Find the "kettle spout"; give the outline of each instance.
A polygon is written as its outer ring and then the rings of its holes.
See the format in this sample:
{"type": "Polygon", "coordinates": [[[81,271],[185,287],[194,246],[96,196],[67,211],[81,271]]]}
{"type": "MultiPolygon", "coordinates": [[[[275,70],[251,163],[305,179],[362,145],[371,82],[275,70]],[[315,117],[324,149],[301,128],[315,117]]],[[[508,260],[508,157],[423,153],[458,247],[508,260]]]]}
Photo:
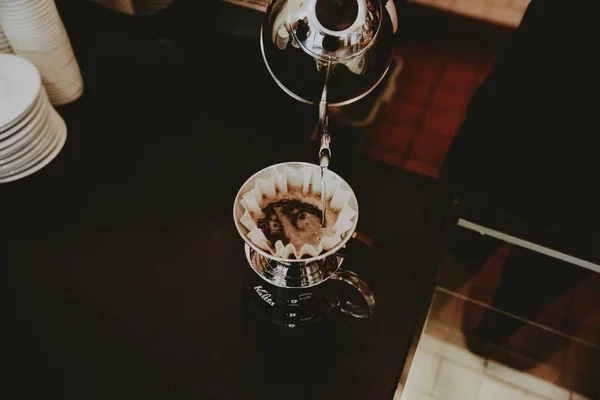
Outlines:
{"type": "Polygon", "coordinates": [[[319,152],[319,163],[322,168],[328,168],[331,156],[330,141],[330,137],[329,133],[325,133],[321,130],[321,144],[319,152]]]}

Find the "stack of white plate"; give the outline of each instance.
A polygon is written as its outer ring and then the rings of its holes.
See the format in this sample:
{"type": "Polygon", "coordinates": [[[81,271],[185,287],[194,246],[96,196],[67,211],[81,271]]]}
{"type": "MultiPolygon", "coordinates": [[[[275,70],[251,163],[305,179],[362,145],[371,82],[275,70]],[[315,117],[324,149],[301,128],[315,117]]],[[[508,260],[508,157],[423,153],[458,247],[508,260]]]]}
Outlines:
{"type": "Polygon", "coordinates": [[[53,160],[62,148],[66,140],[67,129],[64,121],[54,109],[42,84],[40,74],[32,63],[16,55],[0,54],[0,183],[10,182],[27,176],[41,169],[53,160]]]}
{"type": "Polygon", "coordinates": [[[18,55],[27,59],[33,63],[41,73],[43,83],[50,99],[53,104],[58,105],[69,103],[79,98],[83,92],[83,82],[79,67],[63,24],[55,5],[54,0],[0,0],[0,24],[14,51],[18,55]]]}
{"type": "Polygon", "coordinates": [[[11,53],[13,52],[12,48],[1,27],[0,25],[0,53],[11,53]]]}
{"type": "Polygon", "coordinates": [[[130,15],[134,15],[135,13],[134,7],[131,0],[92,0],[95,2],[105,6],[106,7],[122,13],[130,15]]]}
{"type": "Polygon", "coordinates": [[[167,9],[174,0],[134,0],[134,4],[136,12],[143,15],[151,15],[155,14],[160,11],[167,9]]]}

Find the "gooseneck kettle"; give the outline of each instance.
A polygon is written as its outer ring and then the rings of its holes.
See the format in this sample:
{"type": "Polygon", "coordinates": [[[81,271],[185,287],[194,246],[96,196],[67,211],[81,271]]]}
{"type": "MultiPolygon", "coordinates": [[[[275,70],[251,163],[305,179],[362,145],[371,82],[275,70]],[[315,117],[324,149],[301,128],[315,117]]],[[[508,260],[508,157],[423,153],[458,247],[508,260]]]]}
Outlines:
{"type": "Polygon", "coordinates": [[[270,0],[261,29],[261,50],[268,70],[279,86],[291,96],[302,102],[319,106],[319,128],[321,136],[320,165],[327,168],[330,154],[327,121],[327,107],[346,105],[358,100],[371,92],[384,77],[390,65],[396,20],[396,11],[392,0],[270,0]]]}

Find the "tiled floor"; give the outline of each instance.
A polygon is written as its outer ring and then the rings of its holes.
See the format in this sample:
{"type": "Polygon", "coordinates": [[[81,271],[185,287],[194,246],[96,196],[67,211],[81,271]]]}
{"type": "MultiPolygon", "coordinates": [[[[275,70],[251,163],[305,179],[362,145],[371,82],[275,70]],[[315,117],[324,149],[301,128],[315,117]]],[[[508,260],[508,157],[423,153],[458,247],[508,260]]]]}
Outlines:
{"type": "Polygon", "coordinates": [[[513,370],[493,361],[487,361],[456,345],[443,341],[425,333],[422,337],[411,368],[405,388],[397,392],[394,400],[559,400],[586,400],[587,398],[578,394],[570,392],[556,385],[534,377],[529,374],[513,370]]]}
{"type": "MultiPolygon", "coordinates": [[[[569,393],[575,391],[585,394],[590,399],[597,399],[600,391],[600,331],[594,325],[600,318],[600,308],[594,299],[600,287],[600,280],[594,275],[548,305],[537,319],[520,323],[520,328],[503,344],[494,346],[494,351],[483,358],[472,352],[466,344],[466,332],[470,332],[480,322],[485,310],[489,311],[495,289],[502,277],[502,263],[511,250],[506,246],[501,246],[498,251],[475,276],[468,278],[469,273],[462,270],[460,265],[450,261],[440,267],[441,271],[438,282],[452,288],[437,287],[419,348],[411,369],[404,399],[474,399],[571,399],[569,393]],[[575,292],[577,297],[586,293],[591,306],[583,307],[565,299],[573,297],[575,292]],[[580,314],[581,320],[574,322],[574,314],[580,314]],[[568,325],[562,321],[569,316],[571,321],[568,325]],[[455,276],[458,286],[448,276],[455,276]],[[597,292],[590,296],[592,286],[597,292]],[[446,375],[456,375],[452,380],[446,375]]],[[[516,318],[502,310],[490,310],[499,316],[495,322],[501,326],[516,318]]]]}
{"type": "Polygon", "coordinates": [[[461,123],[468,103],[475,89],[487,75],[496,54],[495,50],[455,43],[410,42],[398,44],[396,50],[404,59],[404,68],[396,83],[395,97],[383,107],[376,122],[366,130],[363,148],[364,154],[396,166],[407,168],[433,177],[437,177],[449,146],[461,123]]]}

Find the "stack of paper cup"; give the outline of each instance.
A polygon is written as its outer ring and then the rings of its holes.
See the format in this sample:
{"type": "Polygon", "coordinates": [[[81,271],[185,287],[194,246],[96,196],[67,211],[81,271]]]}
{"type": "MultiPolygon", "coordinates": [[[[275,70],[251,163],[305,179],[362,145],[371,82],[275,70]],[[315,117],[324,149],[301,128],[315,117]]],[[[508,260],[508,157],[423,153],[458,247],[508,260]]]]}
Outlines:
{"type": "Polygon", "coordinates": [[[0,53],[11,53],[13,52],[12,48],[1,27],[0,25],[0,53]]]}
{"type": "Polygon", "coordinates": [[[83,82],[78,63],[74,55],[69,38],[56,8],[54,0],[0,0],[0,24],[15,53],[33,63],[40,72],[42,80],[51,102],[55,105],[67,104],[79,98],[83,92],[83,82]]]}
{"type": "Polygon", "coordinates": [[[130,15],[134,15],[135,11],[131,0],[93,0],[93,1],[102,5],[106,7],[122,13],[130,15]]]}
{"type": "Polygon", "coordinates": [[[136,12],[143,15],[151,15],[155,14],[160,11],[166,10],[173,1],[174,0],[134,0],[134,4],[136,12]]]}

